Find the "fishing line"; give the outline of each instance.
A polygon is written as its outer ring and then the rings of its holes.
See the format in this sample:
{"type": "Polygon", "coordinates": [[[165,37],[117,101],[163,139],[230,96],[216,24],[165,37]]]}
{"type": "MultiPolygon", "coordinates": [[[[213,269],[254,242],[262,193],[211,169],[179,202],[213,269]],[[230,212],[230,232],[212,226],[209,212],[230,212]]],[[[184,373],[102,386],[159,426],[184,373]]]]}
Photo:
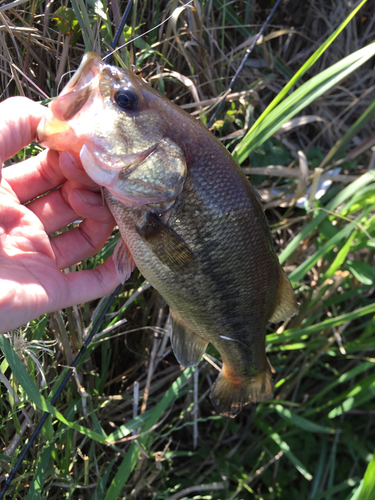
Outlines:
{"type": "Polygon", "coordinates": [[[222,99],[220,100],[216,110],[210,120],[207,126],[209,128],[211,127],[217,115],[221,109],[226,99],[226,95],[232,90],[248,58],[254,49],[259,39],[262,35],[264,31],[272,17],[279,4],[281,0],[277,0],[271,12],[267,18],[252,44],[246,51],[241,63],[232,79],[226,92],[222,99]]]}
{"type": "MultiPolygon", "coordinates": [[[[142,38],[154,30],[160,27],[164,24],[170,19],[174,16],[174,11],[172,14],[159,24],[155,26],[149,30],[136,37],[133,38],[124,44],[114,49],[108,54],[103,59],[103,60],[107,57],[108,57],[122,48],[123,48],[129,44],[140,38],[142,38]]],[[[189,6],[193,1],[194,0],[189,0],[187,3],[182,5],[181,8],[189,6]]]]}
{"type": "MultiPolygon", "coordinates": [[[[110,63],[112,55],[115,52],[115,48],[121,35],[131,8],[133,4],[133,0],[129,0],[128,4],[124,13],[121,20],[120,24],[114,37],[111,46],[112,51],[109,52],[103,59],[104,62],[110,63]]],[[[120,47],[116,50],[118,50],[122,47],[120,47]]]]}
{"type": "MultiPolygon", "coordinates": [[[[105,306],[100,316],[94,325],[90,333],[90,334],[84,342],[79,352],[73,361],[71,366],[67,372],[56,393],[51,401],[51,405],[54,406],[66,385],[73,372],[73,371],[78,364],[99,327],[103,319],[109,308],[122,286],[120,283],[112,293],[105,306]]],[[[5,492],[9,486],[18,469],[31,446],[35,440],[47,418],[50,414],[49,412],[45,412],[37,427],[36,427],[25,448],[21,454],[7,480],[0,494],[0,499],[3,498],[5,492]]]]}

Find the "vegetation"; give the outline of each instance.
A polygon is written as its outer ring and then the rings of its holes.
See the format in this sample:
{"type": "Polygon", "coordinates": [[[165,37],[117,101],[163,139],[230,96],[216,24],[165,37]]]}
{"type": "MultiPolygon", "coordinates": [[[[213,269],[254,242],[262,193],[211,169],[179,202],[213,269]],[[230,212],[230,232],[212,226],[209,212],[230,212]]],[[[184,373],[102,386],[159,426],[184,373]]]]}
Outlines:
{"type": "MultiPolygon", "coordinates": [[[[9,498],[92,499],[134,498],[160,500],[194,499],[369,500],[375,498],[374,419],[375,272],[374,268],[375,240],[375,136],[371,133],[375,106],[375,74],[373,66],[375,19],[371,2],[362,2],[355,11],[342,0],[335,2],[291,0],[281,3],[212,128],[233,153],[262,196],[281,262],[292,280],[300,305],[299,315],[279,326],[270,325],[266,349],[275,372],[275,400],[246,407],[235,420],[217,417],[208,396],[221,359],[211,346],[197,369],[182,369],[176,362],[169,346],[166,304],[135,270],[112,304],[88,350],[54,409],[50,402],[69,365],[98,316],[106,299],[49,314],[0,339],[2,404],[0,408],[1,479],[11,470],[44,410],[51,414],[9,489],[9,498]]],[[[268,15],[274,3],[215,0],[182,2],[135,1],[116,54],[116,64],[136,65],[149,83],[207,123],[240,63],[244,52],[268,15]]],[[[0,98],[21,94],[40,101],[57,95],[79,63],[86,48],[106,55],[124,7],[114,0],[109,8],[104,0],[72,0],[71,5],[26,0],[8,5],[0,1],[0,98]]],[[[115,232],[98,256],[76,265],[82,269],[92,268],[111,254],[119,235],[115,232]]],[[[18,161],[39,151],[35,144],[18,155],[18,161]]]]}

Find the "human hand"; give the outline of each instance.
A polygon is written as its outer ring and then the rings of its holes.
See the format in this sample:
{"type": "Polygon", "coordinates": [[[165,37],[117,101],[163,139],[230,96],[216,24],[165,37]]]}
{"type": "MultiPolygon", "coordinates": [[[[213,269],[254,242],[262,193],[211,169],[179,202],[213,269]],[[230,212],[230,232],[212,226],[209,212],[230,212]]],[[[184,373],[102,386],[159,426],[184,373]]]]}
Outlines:
{"type": "MultiPolygon", "coordinates": [[[[108,208],[103,205],[100,188],[91,181],[80,165],[79,159],[66,152],[60,154],[52,150],[45,150],[37,156],[0,171],[0,332],[5,332],[24,324],[40,315],[101,297],[111,292],[119,283],[112,257],[92,270],[75,272],[64,274],[62,270],[98,252],[111,234],[115,223],[108,208]],[[79,226],[53,237],[48,236],[78,219],[85,218],[79,226]]],[[[23,97],[15,97],[0,103],[0,165],[35,139],[37,125],[47,109],[23,97]]]]}

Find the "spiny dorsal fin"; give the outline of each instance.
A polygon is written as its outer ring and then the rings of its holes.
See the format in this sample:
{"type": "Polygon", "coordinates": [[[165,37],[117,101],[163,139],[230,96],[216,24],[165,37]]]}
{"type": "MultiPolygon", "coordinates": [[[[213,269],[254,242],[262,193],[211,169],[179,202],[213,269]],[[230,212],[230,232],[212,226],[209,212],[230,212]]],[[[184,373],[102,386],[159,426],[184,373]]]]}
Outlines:
{"type": "Polygon", "coordinates": [[[278,300],[276,308],[269,320],[274,323],[284,320],[298,313],[298,306],[295,298],[293,289],[289,280],[280,265],[279,269],[280,275],[280,281],[278,293],[278,300]]]}
{"type": "Polygon", "coordinates": [[[196,366],[199,362],[206,350],[208,342],[188,328],[186,324],[178,317],[174,311],[170,310],[170,315],[172,327],[172,331],[171,340],[173,351],[179,363],[185,367],[196,366]]]}
{"type": "Polygon", "coordinates": [[[186,243],[174,230],[164,223],[158,215],[150,213],[146,224],[141,228],[136,228],[138,233],[161,262],[170,268],[172,271],[179,272],[190,270],[195,266],[196,259],[194,254],[186,243]]]}

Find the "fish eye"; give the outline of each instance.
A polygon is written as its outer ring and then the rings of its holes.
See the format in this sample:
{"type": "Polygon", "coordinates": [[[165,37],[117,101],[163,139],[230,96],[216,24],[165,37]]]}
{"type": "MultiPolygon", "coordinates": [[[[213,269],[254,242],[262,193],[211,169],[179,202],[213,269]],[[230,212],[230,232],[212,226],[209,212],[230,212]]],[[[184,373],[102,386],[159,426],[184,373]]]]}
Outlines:
{"type": "Polygon", "coordinates": [[[123,109],[131,109],[131,110],[136,108],[138,104],[138,97],[136,93],[132,90],[128,88],[124,89],[118,89],[114,95],[114,99],[118,106],[123,109]]]}

